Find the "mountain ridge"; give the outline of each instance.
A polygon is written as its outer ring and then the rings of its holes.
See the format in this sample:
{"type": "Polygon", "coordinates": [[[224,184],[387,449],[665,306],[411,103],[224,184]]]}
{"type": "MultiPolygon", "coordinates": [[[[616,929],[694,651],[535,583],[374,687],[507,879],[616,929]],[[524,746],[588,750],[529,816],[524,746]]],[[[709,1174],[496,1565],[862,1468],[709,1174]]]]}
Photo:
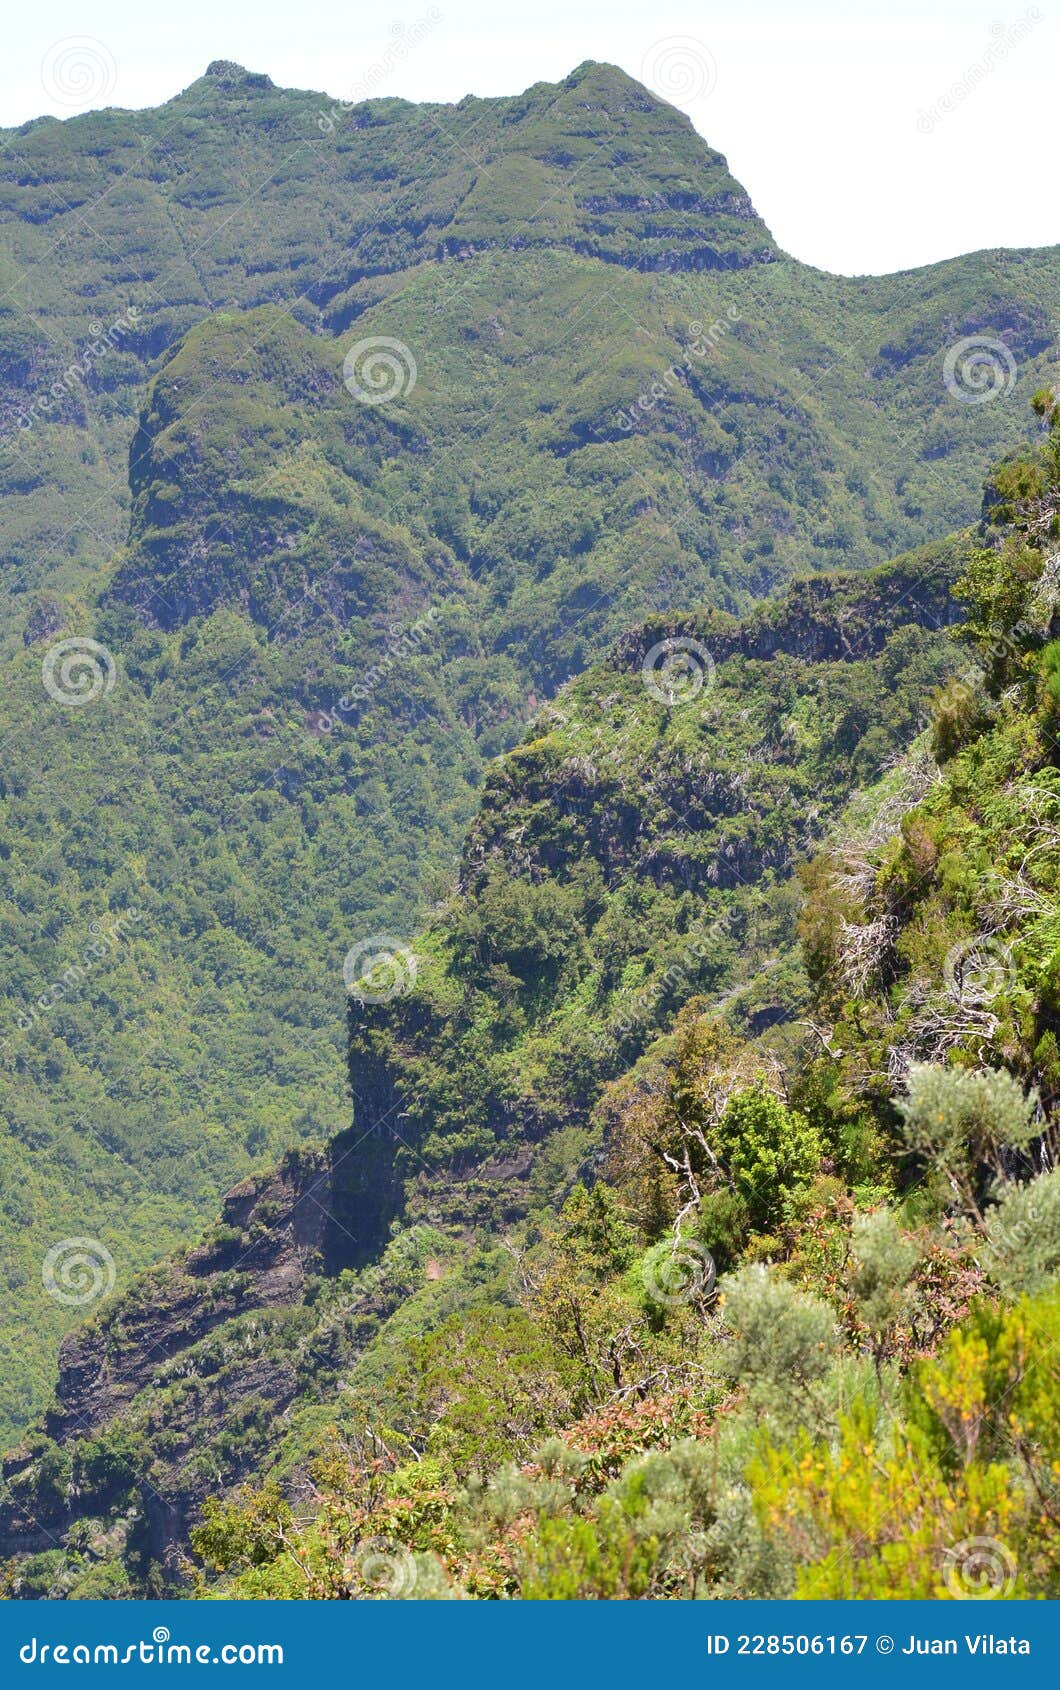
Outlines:
{"type": "Polygon", "coordinates": [[[142,119],[106,113],[38,127],[0,157],[0,359],[3,639],[10,675],[0,711],[3,923],[11,961],[3,988],[0,1266],[9,1296],[0,1323],[0,1421],[28,1424],[50,1390],[51,1351],[73,1316],[41,1283],[41,1262],[63,1237],[97,1236],[121,1282],[202,1225],[225,1190],[298,1143],[341,1127],[343,957],[376,934],[406,944],[447,886],[491,758],[510,749],[543,703],[646,620],[709,604],[738,617],[793,578],[876,564],[976,519],[983,462],[1024,438],[1021,401],[1046,376],[1060,291],[1060,252],[960,259],[898,280],[842,282],[783,257],[716,268],[658,268],[659,257],[702,246],[752,258],[764,238],[722,161],[676,112],[592,66],[578,83],[465,106],[452,143],[420,111],[369,101],[360,127],[325,135],[313,99],[211,83],[205,116],[188,100],[142,119]],[[114,687],[82,711],[47,694],[42,668],[54,645],[71,639],[104,647],[114,687]],[[416,363],[416,382],[378,406],[357,397],[342,370],[360,340],[396,339],[416,363]],[[945,379],[951,349],[986,337],[997,362],[988,404],[945,379]],[[132,908],[145,912],[74,995],[48,989],[132,908]],[[39,1351],[20,1348],[19,1324],[42,1334],[39,1351]]]}
{"type": "Polygon", "coordinates": [[[522,1224],[600,1154],[592,1106],[688,1001],[735,986],[749,1018],[800,988],[791,978],[793,856],[808,850],[802,805],[813,792],[822,828],[844,800],[851,777],[845,757],[861,748],[866,774],[903,741],[930,685],[954,666],[945,632],[956,614],[950,591],[968,542],[940,543],[873,572],[805,581],[743,625],[718,613],[656,621],[569,689],[493,772],[465,848],[455,897],[416,946],[417,966],[403,993],[377,1003],[350,998],[350,1069],[354,1121],[323,1148],[304,1146],[228,1193],[218,1223],[201,1243],[160,1265],[61,1346],[59,1397],[37,1434],[7,1457],[3,1541],[11,1554],[39,1554],[94,1512],[116,1521],[129,1507],[108,1460],[104,1484],[45,1500],[40,1474],[72,1458],[83,1469],[92,1450],[147,1437],[142,1521],[129,1538],[130,1565],[155,1561],[176,1577],[187,1533],[219,1462],[235,1484],[266,1451],[265,1430],[326,1408],[332,1375],[388,1343],[387,1327],[434,1258],[454,1265],[439,1294],[462,1297],[459,1260],[472,1250],[472,1285],[484,1235],[522,1224]],[[718,703],[704,715],[711,693],[668,709],[642,678],[645,651],[668,637],[716,650],[718,703]],[[519,933],[517,915],[496,902],[506,883],[529,905],[549,882],[564,889],[554,909],[538,912],[553,940],[519,933]],[[764,763],[753,823],[736,790],[752,744],[764,763]],[[804,712],[808,686],[847,750],[837,753],[804,712]],[[862,694],[897,693],[888,727],[873,728],[862,694]],[[748,750],[734,754],[721,725],[742,704],[748,750]],[[612,914],[613,933],[595,931],[602,889],[637,915],[612,914]],[[284,1350],[294,1333],[301,1354],[333,1356],[316,1380],[284,1350]],[[515,978],[545,946],[540,995],[515,978]],[[785,984],[767,967],[756,990],[755,962],[780,947],[785,984]],[[245,1416],[245,1433],[227,1456],[225,1427],[245,1416]],[[505,1003],[486,1037],[486,1006],[496,988],[505,1003]],[[801,697],[802,728],[786,727],[786,710],[801,697]],[[226,1359],[215,1380],[213,1356],[239,1357],[237,1382],[226,1359]],[[480,923],[490,951],[474,962],[475,936],[480,923]],[[457,962],[448,957],[451,939],[466,927],[457,962]],[[620,708],[624,731],[608,734],[620,708]]]}

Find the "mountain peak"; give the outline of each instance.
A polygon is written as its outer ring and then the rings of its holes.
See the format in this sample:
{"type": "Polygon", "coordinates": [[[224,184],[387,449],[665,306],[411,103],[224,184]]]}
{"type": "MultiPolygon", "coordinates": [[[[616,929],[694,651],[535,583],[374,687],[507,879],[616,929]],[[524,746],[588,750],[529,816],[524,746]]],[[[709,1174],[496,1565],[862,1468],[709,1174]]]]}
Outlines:
{"type": "Polygon", "coordinates": [[[619,87],[644,94],[648,92],[640,82],[619,66],[608,61],[599,61],[588,59],[576,66],[563,81],[566,86],[577,86],[587,81],[619,87]]]}
{"type": "Polygon", "coordinates": [[[270,77],[262,73],[251,73],[245,67],[234,61],[218,59],[210,62],[204,74],[206,78],[229,84],[270,89],[275,86],[270,77]]]}

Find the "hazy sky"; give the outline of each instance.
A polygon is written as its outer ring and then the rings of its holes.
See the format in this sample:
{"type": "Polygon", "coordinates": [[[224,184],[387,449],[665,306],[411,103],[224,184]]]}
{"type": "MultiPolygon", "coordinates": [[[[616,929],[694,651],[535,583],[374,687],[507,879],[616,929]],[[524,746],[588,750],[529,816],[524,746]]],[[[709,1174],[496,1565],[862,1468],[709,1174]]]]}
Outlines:
{"type": "Polygon", "coordinates": [[[269,5],[267,0],[185,0],[177,7],[153,7],[127,0],[45,0],[43,7],[9,6],[0,76],[0,124],[17,124],[47,112],[63,117],[102,104],[136,107],[160,103],[200,75],[211,58],[232,58],[283,85],[321,89],[338,98],[363,97],[362,90],[420,100],[516,92],[538,80],[558,80],[586,57],[615,62],[684,109],[711,144],[724,153],[782,246],[805,261],[846,273],[900,269],[982,247],[1060,244],[1060,216],[1051,192],[1060,47],[1060,19],[1049,3],[882,0],[877,4],[748,0],[690,6],[682,0],[538,0],[518,7],[489,0],[383,0],[370,6],[319,0],[269,5]]]}

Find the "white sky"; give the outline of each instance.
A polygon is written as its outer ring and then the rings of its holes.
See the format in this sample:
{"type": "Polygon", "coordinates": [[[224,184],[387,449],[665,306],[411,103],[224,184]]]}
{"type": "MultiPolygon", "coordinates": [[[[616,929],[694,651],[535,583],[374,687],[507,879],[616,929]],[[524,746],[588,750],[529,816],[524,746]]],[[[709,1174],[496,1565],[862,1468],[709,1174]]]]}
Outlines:
{"type": "Polygon", "coordinates": [[[1060,49],[1060,19],[1051,1],[878,0],[872,7],[833,0],[735,0],[693,6],[682,0],[536,0],[529,6],[474,0],[382,0],[369,8],[341,0],[225,0],[184,0],[174,9],[121,0],[46,0],[43,7],[8,8],[0,83],[0,124],[14,125],[48,112],[61,117],[102,104],[138,107],[160,103],[196,78],[212,58],[231,58],[285,86],[311,87],[347,99],[369,78],[374,93],[437,100],[520,91],[537,80],[558,80],[587,57],[617,63],[642,80],[677,78],[655,88],[687,112],[699,131],[724,155],[782,246],[802,260],[843,273],[890,271],[982,248],[1060,244],[1060,220],[1051,191],[1060,49]],[[437,20],[403,56],[395,46],[429,15],[437,20]]]}

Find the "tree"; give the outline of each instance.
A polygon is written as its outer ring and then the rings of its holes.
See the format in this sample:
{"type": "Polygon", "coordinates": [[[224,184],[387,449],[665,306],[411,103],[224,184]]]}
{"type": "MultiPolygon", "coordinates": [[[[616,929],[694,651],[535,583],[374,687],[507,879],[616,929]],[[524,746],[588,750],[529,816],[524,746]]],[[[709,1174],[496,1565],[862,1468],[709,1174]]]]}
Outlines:
{"type": "Polygon", "coordinates": [[[474,1308],[452,1315],[438,1329],[410,1345],[419,1375],[416,1409],[430,1429],[426,1444],[429,1453],[438,1457],[445,1471],[462,1478],[474,1471],[486,1472],[508,1460],[526,1460],[536,1440],[569,1417],[578,1372],[574,1364],[551,1344],[547,1335],[521,1308],[474,1308]]]}
{"type": "Polygon", "coordinates": [[[795,1193],[810,1184],[820,1168],[823,1149],[818,1132],[806,1117],[783,1102],[759,1083],[731,1098],[717,1126],[718,1159],[748,1206],[752,1222],[764,1230],[782,1219],[795,1193]]]}

